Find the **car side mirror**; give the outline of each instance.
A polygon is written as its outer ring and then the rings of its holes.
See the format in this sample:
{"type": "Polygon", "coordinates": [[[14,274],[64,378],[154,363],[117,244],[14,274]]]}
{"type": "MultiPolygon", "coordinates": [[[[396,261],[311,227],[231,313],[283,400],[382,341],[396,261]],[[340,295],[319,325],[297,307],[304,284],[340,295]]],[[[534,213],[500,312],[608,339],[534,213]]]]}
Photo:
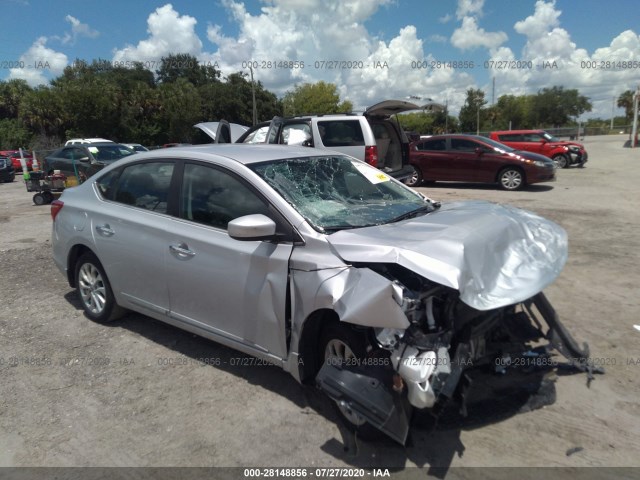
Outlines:
{"type": "Polygon", "coordinates": [[[234,219],[228,223],[228,233],[231,238],[242,241],[271,240],[275,238],[276,230],[276,225],[274,221],[268,217],[262,214],[251,214],[234,219]]]}
{"type": "Polygon", "coordinates": [[[90,161],[89,157],[82,157],[76,160],[78,160],[78,161],[86,163],[90,161]]]}

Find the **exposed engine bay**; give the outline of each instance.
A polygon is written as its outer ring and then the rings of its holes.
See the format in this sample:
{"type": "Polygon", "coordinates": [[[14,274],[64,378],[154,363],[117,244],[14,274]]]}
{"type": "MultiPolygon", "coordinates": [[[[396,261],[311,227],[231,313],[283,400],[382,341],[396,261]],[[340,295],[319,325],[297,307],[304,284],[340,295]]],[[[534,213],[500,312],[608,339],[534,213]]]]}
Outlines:
{"type": "Polygon", "coordinates": [[[587,373],[589,383],[595,373],[603,373],[603,369],[595,368],[589,360],[588,345],[579,346],[560,322],[554,309],[542,292],[520,303],[484,311],[478,310],[461,301],[457,290],[437,284],[397,264],[367,264],[367,268],[394,282],[398,295],[393,297],[400,305],[410,324],[407,329],[374,328],[367,356],[387,361],[367,362],[367,366],[326,362],[316,377],[316,383],[334,400],[403,445],[406,441],[412,409],[430,409],[435,416],[454,397],[461,401],[461,412],[465,411],[465,390],[470,387],[465,372],[471,369],[482,369],[498,376],[511,369],[518,369],[524,373],[563,367],[587,373]]]}

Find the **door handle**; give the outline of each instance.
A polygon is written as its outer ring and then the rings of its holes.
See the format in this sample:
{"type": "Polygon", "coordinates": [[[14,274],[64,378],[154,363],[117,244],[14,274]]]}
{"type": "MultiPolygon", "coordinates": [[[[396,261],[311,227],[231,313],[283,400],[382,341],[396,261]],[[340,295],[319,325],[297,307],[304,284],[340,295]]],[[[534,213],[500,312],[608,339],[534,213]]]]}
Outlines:
{"type": "Polygon", "coordinates": [[[170,252],[171,251],[180,257],[184,259],[195,257],[196,253],[191,251],[185,243],[181,243],[177,245],[169,245],[170,252]]]}
{"type": "Polygon", "coordinates": [[[102,235],[108,237],[115,235],[115,231],[111,228],[109,224],[105,224],[103,225],[99,225],[95,227],[98,232],[102,235]]]}

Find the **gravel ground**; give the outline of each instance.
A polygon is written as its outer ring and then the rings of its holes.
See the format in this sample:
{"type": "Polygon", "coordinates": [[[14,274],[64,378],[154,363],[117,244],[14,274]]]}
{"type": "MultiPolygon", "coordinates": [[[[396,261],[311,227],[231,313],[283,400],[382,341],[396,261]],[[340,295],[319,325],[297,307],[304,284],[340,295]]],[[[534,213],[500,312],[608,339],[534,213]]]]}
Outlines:
{"type": "Polygon", "coordinates": [[[640,323],[640,234],[640,169],[640,150],[624,149],[621,137],[594,137],[584,140],[591,157],[585,169],[572,168],[559,171],[556,183],[535,185],[519,192],[502,192],[490,186],[442,183],[420,190],[438,200],[484,199],[529,209],[560,223],[569,232],[570,258],[560,278],[545,291],[576,340],[590,342],[592,356],[608,370],[587,388],[585,375],[557,375],[556,402],[526,413],[500,415],[490,409],[481,423],[450,422],[431,431],[421,424],[412,429],[410,445],[402,447],[389,440],[372,443],[358,441],[337,427],[330,403],[312,388],[299,386],[289,375],[275,367],[242,365],[250,357],[135,313],[106,327],[85,319],[74,293],[51,261],[49,208],[33,206],[19,175],[14,184],[0,184],[0,292],[0,466],[156,466],[349,467],[388,468],[393,473],[423,472],[410,468],[487,466],[640,467],[639,332],[633,326],[640,323]]]}

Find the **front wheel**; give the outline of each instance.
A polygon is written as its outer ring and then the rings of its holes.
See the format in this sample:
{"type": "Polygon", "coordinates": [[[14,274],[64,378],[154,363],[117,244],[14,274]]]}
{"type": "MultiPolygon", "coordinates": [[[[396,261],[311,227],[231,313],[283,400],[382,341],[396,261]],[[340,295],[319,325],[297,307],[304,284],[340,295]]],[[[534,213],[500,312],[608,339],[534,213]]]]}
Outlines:
{"type": "Polygon", "coordinates": [[[407,178],[404,182],[406,186],[412,187],[416,187],[420,186],[423,182],[423,176],[420,170],[414,166],[410,165],[412,172],[411,176],[407,178]]]}
{"type": "Polygon", "coordinates": [[[553,159],[552,159],[556,165],[557,168],[568,168],[569,166],[569,160],[566,155],[560,154],[554,156],[553,159]]]}
{"type": "MultiPolygon", "coordinates": [[[[364,334],[360,334],[354,330],[343,324],[332,324],[327,327],[323,333],[320,344],[320,355],[321,363],[328,362],[332,364],[338,359],[349,365],[357,364],[354,360],[365,358],[366,353],[366,341],[364,334]]],[[[342,423],[351,431],[366,440],[374,440],[382,437],[382,433],[370,424],[361,416],[350,408],[345,401],[334,401],[334,405],[342,423]]]]}
{"type": "Polygon", "coordinates": [[[498,180],[500,185],[502,189],[510,191],[514,191],[520,189],[525,184],[525,180],[524,175],[519,169],[511,167],[507,167],[500,172],[498,176],[498,180]]]}
{"type": "Polygon", "coordinates": [[[80,257],[76,263],[75,274],[77,292],[85,313],[91,320],[102,323],[106,323],[118,319],[123,315],[125,311],[117,305],[109,282],[102,266],[98,259],[93,253],[87,252],[80,257]]]}

